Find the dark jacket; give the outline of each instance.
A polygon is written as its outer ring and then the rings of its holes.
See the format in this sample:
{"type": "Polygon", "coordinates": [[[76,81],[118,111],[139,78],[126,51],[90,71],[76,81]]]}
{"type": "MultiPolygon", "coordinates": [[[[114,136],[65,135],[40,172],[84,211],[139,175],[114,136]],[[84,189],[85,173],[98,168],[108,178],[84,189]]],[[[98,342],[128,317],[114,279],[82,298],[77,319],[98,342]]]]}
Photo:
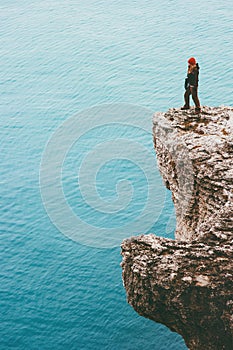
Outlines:
{"type": "Polygon", "coordinates": [[[190,86],[198,87],[199,75],[199,67],[198,63],[197,63],[195,68],[194,68],[192,72],[187,74],[187,78],[185,80],[185,89],[186,89],[190,86]]]}

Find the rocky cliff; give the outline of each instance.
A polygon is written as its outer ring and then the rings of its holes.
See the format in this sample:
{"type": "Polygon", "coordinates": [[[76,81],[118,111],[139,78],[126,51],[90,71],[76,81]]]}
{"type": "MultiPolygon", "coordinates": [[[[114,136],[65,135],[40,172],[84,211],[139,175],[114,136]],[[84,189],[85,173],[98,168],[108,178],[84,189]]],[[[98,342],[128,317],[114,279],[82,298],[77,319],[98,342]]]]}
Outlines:
{"type": "Polygon", "coordinates": [[[140,315],[164,324],[172,330],[182,335],[189,349],[210,350],[233,349],[233,252],[232,248],[233,238],[233,108],[225,107],[212,108],[204,107],[200,115],[194,115],[192,110],[184,111],[177,109],[171,109],[167,112],[155,114],[153,120],[153,132],[158,164],[165,186],[171,190],[176,213],[177,226],[174,240],[158,237],[152,234],[129,238],[122,243],[122,257],[123,280],[127,295],[128,301],[140,315]]]}

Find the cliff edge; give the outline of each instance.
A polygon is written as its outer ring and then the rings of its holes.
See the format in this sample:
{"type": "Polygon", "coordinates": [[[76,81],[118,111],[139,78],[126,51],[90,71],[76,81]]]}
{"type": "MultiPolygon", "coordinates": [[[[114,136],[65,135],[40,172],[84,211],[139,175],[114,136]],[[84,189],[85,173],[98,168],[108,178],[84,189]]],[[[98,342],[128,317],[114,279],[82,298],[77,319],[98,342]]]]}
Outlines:
{"type": "Polygon", "coordinates": [[[158,237],[152,234],[129,238],[122,242],[122,274],[129,304],[141,315],[164,324],[172,330],[182,335],[189,349],[194,350],[210,350],[233,349],[233,252],[232,248],[233,238],[233,107],[203,107],[201,115],[194,115],[192,110],[184,111],[177,109],[171,109],[164,113],[155,113],[153,120],[153,133],[158,165],[166,187],[172,191],[172,196],[176,212],[176,225],[175,240],[158,237]]]}

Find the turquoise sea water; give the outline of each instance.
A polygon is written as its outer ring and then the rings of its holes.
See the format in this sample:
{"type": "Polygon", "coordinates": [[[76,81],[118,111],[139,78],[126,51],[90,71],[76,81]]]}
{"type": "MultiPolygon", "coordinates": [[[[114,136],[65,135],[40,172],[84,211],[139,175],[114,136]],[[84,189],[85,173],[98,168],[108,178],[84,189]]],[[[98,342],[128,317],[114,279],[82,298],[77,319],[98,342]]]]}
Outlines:
{"type": "Polygon", "coordinates": [[[121,279],[120,256],[120,241],[131,234],[151,232],[172,238],[174,227],[173,210],[170,195],[163,187],[156,166],[152,137],[148,127],[152,113],[183,105],[183,84],[188,56],[196,56],[200,66],[200,99],[202,105],[232,105],[233,10],[231,0],[205,2],[136,0],[132,1],[80,0],[22,1],[0,1],[0,40],[1,62],[0,66],[1,144],[1,195],[0,349],[141,349],[170,350],[186,349],[182,338],[165,327],[138,316],[127,303],[121,279]],[[56,197],[62,181],[62,192],[73,215],[81,220],[72,232],[73,223],[56,197]],[[54,175],[58,165],[58,157],[64,151],[62,170],[54,175]],[[155,194],[154,204],[149,196],[155,194]],[[49,148],[54,139],[54,146],[49,148]]]}

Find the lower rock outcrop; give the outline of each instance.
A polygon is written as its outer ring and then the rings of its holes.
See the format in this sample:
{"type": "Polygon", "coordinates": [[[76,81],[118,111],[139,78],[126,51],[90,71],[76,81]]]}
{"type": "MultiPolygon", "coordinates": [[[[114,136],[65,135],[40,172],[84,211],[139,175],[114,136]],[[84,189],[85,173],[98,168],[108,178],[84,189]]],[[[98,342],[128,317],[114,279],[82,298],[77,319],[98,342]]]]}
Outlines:
{"type": "Polygon", "coordinates": [[[123,281],[126,289],[128,301],[140,315],[164,324],[174,331],[182,335],[189,349],[196,350],[210,350],[233,349],[233,252],[232,248],[233,238],[233,108],[227,107],[204,107],[200,115],[194,115],[191,110],[170,109],[167,113],[158,113],[154,115],[154,122],[153,133],[158,165],[165,184],[172,192],[172,196],[175,208],[177,225],[174,240],[158,237],[152,234],[129,238],[122,243],[122,257],[123,281]]]}

